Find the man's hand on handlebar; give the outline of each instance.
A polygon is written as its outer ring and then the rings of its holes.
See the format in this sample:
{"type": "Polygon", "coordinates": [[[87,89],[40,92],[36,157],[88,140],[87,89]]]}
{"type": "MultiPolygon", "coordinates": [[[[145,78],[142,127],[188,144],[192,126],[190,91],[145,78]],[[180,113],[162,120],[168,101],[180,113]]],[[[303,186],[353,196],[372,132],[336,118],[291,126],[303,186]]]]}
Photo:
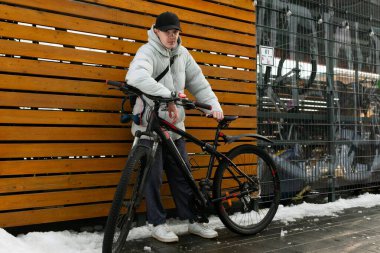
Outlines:
{"type": "Polygon", "coordinates": [[[172,122],[170,123],[175,124],[177,122],[178,118],[178,110],[175,103],[173,102],[169,102],[167,108],[170,119],[172,119],[172,122]]]}
{"type": "MultiPolygon", "coordinates": [[[[126,94],[132,94],[136,95],[140,97],[143,95],[152,100],[162,103],[168,103],[168,104],[177,102],[182,101],[182,106],[188,109],[197,109],[199,108],[209,110],[211,111],[214,118],[219,121],[224,119],[223,112],[216,111],[212,111],[212,106],[208,104],[203,103],[196,101],[192,101],[188,99],[184,93],[180,93],[173,91],[170,98],[165,98],[151,95],[144,93],[138,89],[123,82],[107,80],[106,83],[111,86],[115,87],[121,91],[126,94]]],[[[176,114],[176,108],[172,107],[169,113],[170,118],[176,121],[178,120],[178,111],[176,114]]]]}
{"type": "Polygon", "coordinates": [[[223,112],[221,111],[212,111],[212,117],[219,122],[222,120],[223,120],[224,116],[223,112]]]}

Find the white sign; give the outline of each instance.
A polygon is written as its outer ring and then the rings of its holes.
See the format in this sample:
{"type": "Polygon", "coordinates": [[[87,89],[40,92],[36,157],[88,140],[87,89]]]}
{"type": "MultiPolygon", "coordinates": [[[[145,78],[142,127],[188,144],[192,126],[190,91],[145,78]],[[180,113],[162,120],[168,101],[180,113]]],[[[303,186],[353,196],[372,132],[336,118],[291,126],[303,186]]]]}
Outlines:
{"type": "Polygon", "coordinates": [[[273,66],[274,64],[274,49],[275,48],[271,47],[260,46],[260,64],[262,65],[266,65],[273,66]]]}

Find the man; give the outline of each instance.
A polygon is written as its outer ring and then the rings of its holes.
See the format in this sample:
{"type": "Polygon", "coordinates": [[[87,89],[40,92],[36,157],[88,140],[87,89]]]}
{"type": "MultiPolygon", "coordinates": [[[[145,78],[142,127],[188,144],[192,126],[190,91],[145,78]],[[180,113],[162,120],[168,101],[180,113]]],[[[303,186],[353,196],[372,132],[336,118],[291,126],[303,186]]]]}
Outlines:
{"type": "MultiPolygon", "coordinates": [[[[184,93],[185,87],[195,96],[198,101],[212,105],[213,110],[208,112],[217,120],[223,119],[223,112],[217,98],[199,67],[186,48],[181,45],[181,40],[179,35],[181,31],[180,22],[176,14],[169,12],[164,12],[157,17],[156,22],[148,32],[148,42],[139,49],[130,65],[126,78],[128,84],[135,87],[148,94],[164,97],[171,97],[171,93],[184,93]],[[155,79],[169,66],[169,70],[157,83],[155,79]]],[[[190,220],[188,232],[207,238],[214,238],[219,234],[205,224],[197,222],[197,217],[189,203],[191,198],[192,192],[188,184],[172,158],[160,143],[156,153],[155,161],[148,179],[145,195],[147,206],[147,216],[148,222],[154,225],[151,235],[159,241],[168,242],[178,241],[178,237],[166,224],[166,214],[160,199],[160,189],[162,182],[162,171],[164,167],[166,173],[179,218],[190,220]]],[[[185,111],[183,107],[178,107],[173,103],[169,103],[166,110],[160,110],[159,116],[173,123],[177,127],[184,130],[185,111]]],[[[133,135],[137,130],[145,131],[147,125],[146,116],[150,111],[143,109],[143,102],[138,98],[133,109],[133,114],[144,113],[141,118],[141,124],[132,123],[132,131],[133,135]]],[[[176,134],[170,134],[185,161],[189,162],[185,146],[185,141],[176,134]]],[[[153,101],[148,101],[149,105],[153,105],[153,101]]],[[[147,143],[151,142],[148,140],[140,140],[147,143]]]]}

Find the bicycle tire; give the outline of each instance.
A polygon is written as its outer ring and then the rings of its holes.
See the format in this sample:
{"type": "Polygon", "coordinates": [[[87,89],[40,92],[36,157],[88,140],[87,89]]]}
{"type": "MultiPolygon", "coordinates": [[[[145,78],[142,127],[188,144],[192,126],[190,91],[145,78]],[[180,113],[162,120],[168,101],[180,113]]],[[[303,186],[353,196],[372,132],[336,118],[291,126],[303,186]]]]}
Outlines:
{"type": "Polygon", "coordinates": [[[116,189],[110,211],[107,220],[104,234],[102,252],[105,253],[118,253],[122,251],[126,243],[127,237],[132,226],[136,210],[139,204],[138,201],[139,197],[137,193],[143,185],[141,179],[144,169],[146,169],[146,162],[150,153],[149,150],[151,148],[141,145],[137,145],[130,153],[126,164],[123,169],[121,177],[116,189]],[[132,189],[129,201],[126,201],[127,188],[132,184],[133,183],[132,189]],[[134,178],[136,180],[130,180],[134,178]]]}
{"type": "Polygon", "coordinates": [[[222,200],[216,202],[214,206],[217,213],[224,225],[232,231],[244,235],[253,235],[259,233],[268,226],[274,217],[278,208],[280,197],[280,183],[275,164],[270,156],[263,150],[250,144],[237,146],[225,155],[241,170],[257,182],[255,184],[250,183],[244,176],[235,174],[242,183],[240,186],[228,168],[228,162],[223,162],[219,165],[214,177],[213,190],[213,195],[215,199],[222,198],[222,200]],[[258,188],[256,185],[258,181],[258,188]]]}

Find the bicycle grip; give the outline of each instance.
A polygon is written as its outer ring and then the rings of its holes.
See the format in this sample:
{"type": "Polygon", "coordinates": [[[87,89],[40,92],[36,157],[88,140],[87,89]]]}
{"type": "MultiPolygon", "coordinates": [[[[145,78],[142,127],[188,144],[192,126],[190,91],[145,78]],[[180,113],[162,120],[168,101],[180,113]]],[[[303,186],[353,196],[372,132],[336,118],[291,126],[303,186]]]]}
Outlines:
{"type": "Polygon", "coordinates": [[[212,110],[212,106],[208,104],[202,103],[195,101],[194,104],[196,107],[203,108],[203,109],[212,110]]]}
{"type": "Polygon", "coordinates": [[[123,86],[125,85],[123,84],[125,83],[116,81],[108,80],[106,82],[107,84],[112,86],[119,87],[119,88],[123,86]]]}

